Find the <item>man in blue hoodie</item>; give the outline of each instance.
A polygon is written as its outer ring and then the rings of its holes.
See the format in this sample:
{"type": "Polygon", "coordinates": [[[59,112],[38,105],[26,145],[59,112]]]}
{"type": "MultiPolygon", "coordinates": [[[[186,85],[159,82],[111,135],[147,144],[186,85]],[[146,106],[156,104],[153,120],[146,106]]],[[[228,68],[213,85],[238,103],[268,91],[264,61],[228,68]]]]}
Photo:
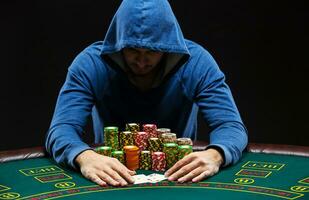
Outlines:
{"type": "Polygon", "coordinates": [[[190,181],[197,182],[218,172],[220,167],[229,165],[237,162],[247,144],[247,133],[228,86],[225,82],[225,77],[210,54],[201,46],[183,37],[181,30],[167,0],[123,0],[111,23],[104,40],[90,45],[77,56],[69,68],[65,82],[59,94],[53,118],[46,139],[46,149],[58,163],[79,169],[85,177],[100,185],[122,186],[133,182],[132,176],[136,173],[128,169],[115,159],[97,154],[81,139],[88,118],[92,115],[95,138],[95,143],[103,143],[103,127],[110,126],[124,127],[127,122],[153,123],[161,127],[168,127],[180,137],[196,138],[197,124],[197,114],[199,110],[211,129],[209,144],[204,151],[192,153],[179,161],[165,173],[169,180],[175,180],[181,182],[190,181]]]}

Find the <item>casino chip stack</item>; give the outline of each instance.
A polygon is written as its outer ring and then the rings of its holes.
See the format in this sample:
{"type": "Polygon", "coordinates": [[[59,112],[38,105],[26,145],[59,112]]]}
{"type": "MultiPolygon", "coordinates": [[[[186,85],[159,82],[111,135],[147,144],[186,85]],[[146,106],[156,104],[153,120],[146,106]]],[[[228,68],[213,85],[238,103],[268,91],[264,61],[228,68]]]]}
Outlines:
{"type": "Polygon", "coordinates": [[[165,153],[166,157],[166,161],[167,169],[171,168],[178,160],[178,145],[175,143],[165,143],[163,147],[163,152],[165,153]]]}
{"type": "Polygon", "coordinates": [[[177,137],[175,133],[165,133],[163,134],[162,134],[160,139],[163,146],[165,143],[177,143],[177,137]]]}
{"type": "Polygon", "coordinates": [[[161,135],[165,133],[171,133],[171,129],[167,128],[158,128],[157,131],[157,137],[160,138],[161,138],[161,135]]]}
{"type": "Polygon", "coordinates": [[[96,153],[97,151],[97,153],[105,156],[109,156],[109,158],[112,154],[112,148],[109,146],[99,146],[101,147],[97,147],[94,149],[96,153]]]}
{"type": "Polygon", "coordinates": [[[114,151],[111,153],[111,157],[113,157],[117,159],[123,164],[125,165],[125,156],[123,151],[116,151],[118,150],[114,151]]]}
{"type": "Polygon", "coordinates": [[[149,144],[149,148],[148,146],[149,151],[154,152],[162,151],[160,139],[159,141],[159,138],[149,138],[148,142],[149,144]]]}
{"type": "Polygon", "coordinates": [[[164,152],[154,152],[151,154],[152,160],[152,170],[157,171],[165,171],[166,167],[166,157],[164,152]]]}
{"type": "Polygon", "coordinates": [[[191,145],[182,145],[178,146],[178,160],[180,160],[185,156],[193,152],[192,147],[191,145]]]}
{"type": "Polygon", "coordinates": [[[118,150],[119,148],[118,130],[118,127],[105,127],[104,130],[104,140],[105,146],[109,146],[114,150],[118,150]]]}
{"type": "Polygon", "coordinates": [[[157,126],[154,124],[144,124],[143,127],[143,131],[148,133],[149,137],[150,139],[150,137],[157,138],[157,126]]]}
{"type": "Polygon", "coordinates": [[[129,146],[124,146],[125,155],[126,163],[127,168],[131,170],[137,170],[139,167],[139,148],[136,146],[133,145],[129,146]]]}
{"type": "Polygon", "coordinates": [[[148,140],[149,136],[147,132],[137,132],[134,136],[134,142],[137,147],[142,151],[142,150],[146,150],[148,147],[148,140]]]}
{"type": "Polygon", "coordinates": [[[150,151],[146,150],[145,151],[141,151],[140,156],[139,169],[146,170],[151,170],[152,168],[152,160],[150,151]]]}
{"type": "Polygon", "coordinates": [[[188,145],[192,146],[193,144],[192,140],[189,138],[177,138],[177,144],[180,145],[188,145]]]}
{"type": "Polygon", "coordinates": [[[140,131],[140,127],[139,124],[135,123],[127,123],[126,126],[126,131],[131,131],[133,133],[140,131]]]}
{"type": "Polygon", "coordinates": [[[134,141],[133,134],[131,131],[123,131],[121,132],[120,133],[120,149],[123,149],[123,146],[134,145],[134,141]]]}

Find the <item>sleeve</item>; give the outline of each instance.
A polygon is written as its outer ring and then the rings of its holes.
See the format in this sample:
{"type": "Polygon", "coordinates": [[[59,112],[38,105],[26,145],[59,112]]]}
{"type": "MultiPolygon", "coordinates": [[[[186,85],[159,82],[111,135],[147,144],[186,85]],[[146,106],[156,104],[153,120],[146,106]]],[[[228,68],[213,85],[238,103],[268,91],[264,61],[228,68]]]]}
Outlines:
{"type": "Polygon", "coordinates": [[[47,152],[52,155],[57,163],[75,168],[74,160],[76,156],[87,149],[91,149],[87,144],[83,142],[81,137],[85,126],[90,115],[94,102],[95,97],[92,86],[93,78],[91,70],[92,69],[91,65],[94,65],[89,56],[82,53],[78,55],[69,68],[65,81],[59,93],[53,117],[46,138],[45,144],[47,152]]]}
{"type": "Polygon", "coordinates": [[[210,134],[210,142],[208,148],[219,148],[222,150],[224,159],[224,166],[236,163],[242,155],[242,152],[245,148],[248,142],[247,131],[245,126],[241,119],[240,115],[236,106],[230,90],[228,86],[225,82],[225,76],[220,70],[215,61],[208,52],[203,52],[199,59],[198,66],[195,74],[198,74],[196,80],[197,80],[195,93],[194,96],[195,100],[204,119],[209,126],[211,131],[210,134]]]}

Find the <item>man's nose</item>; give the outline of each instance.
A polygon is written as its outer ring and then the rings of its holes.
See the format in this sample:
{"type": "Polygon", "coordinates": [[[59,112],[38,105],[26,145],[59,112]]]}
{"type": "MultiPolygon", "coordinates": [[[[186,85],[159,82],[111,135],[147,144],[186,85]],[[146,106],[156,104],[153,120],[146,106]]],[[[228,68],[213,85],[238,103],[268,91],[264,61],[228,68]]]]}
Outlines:
{"type": "Polygon", "coordinates": [[[141,68],[145,67],[146,64],[147,66],[147,60],[146,56],[142,55],[139,55],[137,58],[137,65],[141,68]]]}

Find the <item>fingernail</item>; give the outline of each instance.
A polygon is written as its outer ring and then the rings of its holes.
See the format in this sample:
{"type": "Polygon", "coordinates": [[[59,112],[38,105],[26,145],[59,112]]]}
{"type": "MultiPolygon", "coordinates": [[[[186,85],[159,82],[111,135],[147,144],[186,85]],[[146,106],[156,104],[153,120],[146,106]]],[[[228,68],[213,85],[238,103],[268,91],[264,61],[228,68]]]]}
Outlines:
{"type": "Polygon", "coordinates": [[[170,181],[173,181],[174,179],[174,177],[170,176],[172,177],[168,177],[169,182],[170,181]]]}
{"type": "Polygon", "coordinates": [[[185,179],[181,178],[177,180],[179,181],[177,182],[183,183],[185,181],[183,180],[185,179]]]}

